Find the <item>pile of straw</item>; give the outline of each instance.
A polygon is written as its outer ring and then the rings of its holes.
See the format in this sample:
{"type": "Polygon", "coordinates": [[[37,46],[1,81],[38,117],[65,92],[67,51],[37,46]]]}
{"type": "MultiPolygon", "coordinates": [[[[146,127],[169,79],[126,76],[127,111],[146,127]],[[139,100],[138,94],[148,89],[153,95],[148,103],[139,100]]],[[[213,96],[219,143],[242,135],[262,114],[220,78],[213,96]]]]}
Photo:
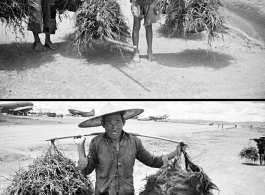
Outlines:
{"type": "Polygon", "coordinates": [[[56,0],[54,1],[55,5],[56,8],[60,15],[61,14],[65,12],[65,11],[69,11],[76,12],[79,7],[82,4],[82,0],[56,0]]]}
{"type": "Polygon", "coordinates": [[[82,44],[85,46],[90,45],[91,41],[94,40],[105,41],[103,40],[109,39],[122,42],[127,42],[130,37],[130,33],[129,28],[122,13],[119,3],[115,0],[84,0],[82,6],[78,9],[76,13],[76,17],[75,21],[76,31],[74,37],[73,44],[75,49],[79,50],[80,44],[82,44]]]}
{"type": "Polygon", "coordinates": [[[27,21],[27,18],[30,14],[30,6],[34,6],[34,0],[1,0],[0,3],[0,21],[8,27],[13,27],[13,28],[15,32],[18,31],[23,35],[24,35],[24,31],[23,33],[24,28],[22,25],[23,22],[27,21]]]}
{"type": "Polygon", "coordinates": [[[173,34],[176,32],[181,32],[185,37],[187,33],[194,33],[199,32],[206,31],[208,35],[208,43],[214,39],[212,38],[219,37],[216,31],[222,29],[224,21],[222,17],[219,12],[219,9],[222,5],[221,0],[161,0],[157,5],[157,9],[164,13],[166,17],[164,26],[169,30],[169,34],[173,34]]]}
{"type": "Polygon", "coordinates": [[[158,195],[162,194],[175,195],[194,195],[198,194],[203,195],[212,195],[212,189],[219,190],[217,186],[216,186],[202,169],[202,168],[198,166],[191,162],[190,158],[186,152],[184,146],[182,150],[185,158],[186,171],[179,165],[180,159],[175,159],[166,164],[161,168],[159,170],[156,174],[147,177],[147,182],[143,189],[141,190],[140,195],[158,195]]]}
{"type": "Polygon", "coordinates": [[[259,157],[257,149],[255,147],[249,146],[251,147],[245,147],[240,151],[239,156],[242,159],[244,159],[248,162],[254,161],[254,162],[258,160],[259,157]]]}
{"type": "Polygon", "coordinates": [[[9,195],[21,194],[26,195],[45,195],[63,195],[68,194],[75,195],[73,194],[84,195],[92,195],[94,192],[93,186],[89,179],[84,177],[81,172],[76,169],[73,161],[66,157],[52,145],[46,153],[45,155],[38,158],[28,168],[28,170],[24,170],[22,169],[14,175],[11,185],[6,189],[5,188],[4,194],[9,195]]]}

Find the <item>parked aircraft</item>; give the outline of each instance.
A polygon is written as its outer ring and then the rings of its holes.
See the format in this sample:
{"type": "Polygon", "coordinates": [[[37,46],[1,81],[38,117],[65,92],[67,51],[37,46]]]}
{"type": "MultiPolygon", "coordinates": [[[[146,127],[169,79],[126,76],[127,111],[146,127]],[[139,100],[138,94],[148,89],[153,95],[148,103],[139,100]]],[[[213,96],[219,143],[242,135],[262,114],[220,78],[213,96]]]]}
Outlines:
{"type": "Polygon", "coordinates": [[[150,116],[146,117],[139,117],[138,120],[141,121],[148,121],[152,120],[150,117],[150,116]]]}
{"type": "Polygon", "coordinates": [[[73,116],[78,116],[87,117],[91,117],[95,115],[95,110],[93,109],[89,112],[81,111],[73,109],[68,109],[68,110],[72,115],[73,116]]]}
{"type": "Polygon", "coordinates": [[[0,106],[0,113],[4,113],[16,115],[27,115],[28,112],[33,109],[33,103],[31,102],[11,102],[9,103],[1,103],[0,106]]]}
{"type": "Polygon", "coordinates": [[[166,114],[165,115],[155,116],[150,116],[151,120],[158,121],[164,121],[170,116],[166,114]]]}
{"type": "Polygon", "coordinates": [[[168,115],[161,115],[159,116],[150,116],[146,117],[138,118],[139,121],[152,121],[150,120],[157,121],[164,121],[170,116],[168,115]]]}

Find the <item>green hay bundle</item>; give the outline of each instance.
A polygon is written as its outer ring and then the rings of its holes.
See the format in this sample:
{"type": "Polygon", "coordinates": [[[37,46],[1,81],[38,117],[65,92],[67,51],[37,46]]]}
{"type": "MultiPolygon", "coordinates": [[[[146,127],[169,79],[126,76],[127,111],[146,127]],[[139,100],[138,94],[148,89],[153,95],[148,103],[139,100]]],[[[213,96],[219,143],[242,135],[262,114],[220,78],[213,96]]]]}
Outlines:
{"type": "Polygon", "coordinates": [[[26,195],[72,195],[76,194],[81,195],[92,195],[94,191],[92,184],[89,179],[84,177],[81,172],[76,169],[74,163],[71,159],[67,158],[59,151],[54,146],[50,146],[52,147],[47,151],[45,155],[38,158],[28,168],[28,170],[24,170],[22,169],[14,175],[12,183],[4,192],[4,194],[9,195],[21,194],[26,195]]]}
{"type": "Polygon", "coordinates": [[[1,0],[0,3],[0,21],[8,27],[11,28],[16,32],[18,31],[19,32],[24,36],[24,28],[22,24],[27,21],[27,18],[30,14],[30,6],[35,6],[34,0],[1,0]]]}
{"type": "Polygon", "coordinates": [[[239,156],[242,159],[244,159],[248,162],[254,161],[254,162],[258,160],[259,157],[257,149],[255,147],[249,146],[251,147],[245,147],[240,151],[239,156]]]}
{"type": "Polygon", "coordinates": [[[185,147],[182,147],[182,149],[185,159],[186,170],[182,169],[179,163],[180,159],[175,159],[166,164],[161,168],[159,170],[156,174],[147,177],[147,182],[143,189],[141,190],[140,195],[159,195],[163,194],[174,195],[212,195],[212,189],[219,190],[217,186],[213,183],[206,173],[202,169],[202,168],[198,166],[191,162],[190,158],[185,151],[185,147]]]}
{"type": "Polygon", "coordinates": [[[222,17],[219,12],[219,9],[222,5],[221,0],[171,0],[165,1],[167,0],[161,0],[157,5],[158,10],[163,13],[164,12],[166,16],[164,27],[168,30],[171,35],[175,33],[175,32],[179,32],[186,37],[187,33],[195,33],[199,32],[206,31],[208,36],[208,45],[215,38],[219,37],[218,30],[222,29],[224,21],[222,17]]]}
{"type": "Polygon", "coordinates": [[[104,41],[105,39],[109,39],[122,42],[127,42],[130,37],[130,33],[129,28],[126,23],[119,4],[116,0],[85,0],[80,8],[76,11],[76,30],[74,38],[73,43],[75,49],[79,50],[80,44],[83,44],[84,46],[91,45],[91,41],[96,40],[100,41],[104,41]]]}

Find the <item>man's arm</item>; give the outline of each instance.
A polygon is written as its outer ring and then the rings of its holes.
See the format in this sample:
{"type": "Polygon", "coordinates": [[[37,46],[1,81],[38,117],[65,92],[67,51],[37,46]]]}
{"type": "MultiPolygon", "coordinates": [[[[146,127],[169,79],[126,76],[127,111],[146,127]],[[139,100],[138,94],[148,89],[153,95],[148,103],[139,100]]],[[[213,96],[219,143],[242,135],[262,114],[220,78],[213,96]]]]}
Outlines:
{"type": "Polygon", "coordinates": [[[85,140],[86,140],[84,136],[80,137],[74,138],[75,143],[76,143],[78,151],[78,156],[79,158],[76,164],[76,168],[81,171],[84,175],[88,175],[94,170],[95,166],[95,155],[91,155],[93,154],[92,147],[93,149],[91,142],[90,145],[89,152],[88,156],[86,156],[85,151],[85,140]]]}
{"type": "Polygon", "coordinates": [[[143,146],[140,139],[137,138],[136,140],[137,144],[137,155],[136,157],[139,161],[148,166],[156,168],[159,168],[164,165],[163,164],[167,163],[167,161],[173,159],[176,155],[180,155],[181,154],[181,150],[180,143],[177,147],[176,150],[175,150],[168,154],[160,156],[155,156],[148,152],[143,146]]]}

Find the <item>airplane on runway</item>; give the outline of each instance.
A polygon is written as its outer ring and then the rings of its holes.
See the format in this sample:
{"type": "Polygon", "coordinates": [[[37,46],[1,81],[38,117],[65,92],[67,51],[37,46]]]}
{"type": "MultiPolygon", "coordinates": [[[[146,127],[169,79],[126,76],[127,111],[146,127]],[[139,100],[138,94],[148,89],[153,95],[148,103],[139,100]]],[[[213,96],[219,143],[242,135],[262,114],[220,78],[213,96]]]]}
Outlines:
{"type": "Polygon", "coordinates": [[[24,115],[26,116],[29,111],[33,109],[33,103],[31,102],[11,102],[9,103],[0,103],[0,114],[1,116],[3,112],[4,113],[15,115],[24,115]]]}
{"type": "Polygon", "coordinates": [[[164,121],[170,116],[166,114],[165,115],[155,116],[150,116],[151,120],[158,121],[164,121]]]}
{"type": "Polygon", "coordinates": [[[157,121],[164,121],[170,116],[166,114],[165,115],[155,116],[150,116],[146,117],[138,118],[139,121],[152,121],[150,120],[157,121]]]}
{"type": "Polygon", "coordinates": [[[89,117],[95,116],[95,110],[93,109],[89,112],[81,111],[73,109],[68,109],[68,110],[72,116],[76,116],[89,117]]]}

